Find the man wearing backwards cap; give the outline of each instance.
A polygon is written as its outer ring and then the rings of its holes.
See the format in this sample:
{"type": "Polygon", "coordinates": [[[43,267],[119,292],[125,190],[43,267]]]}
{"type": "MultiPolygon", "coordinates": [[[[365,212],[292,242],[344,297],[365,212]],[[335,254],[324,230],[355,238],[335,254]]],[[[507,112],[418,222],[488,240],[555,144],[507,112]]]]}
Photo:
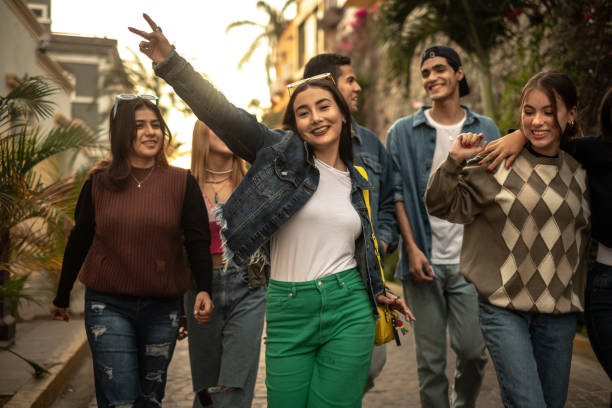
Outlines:
{"type": "Polygon", "coordinates": [[[403,281],[404,295],[416,318],[414,328],[421,403],[423,407],[474,407],[481,383],[486,361],[485,347],[479,326],[477,294],[473,286],[464,279],[459,271],[459,264],[463,227],[428,215],[423,199],[429,176],[447,156],[454,139],[462,132],[483,133],[485,140],[490,141],[501,137],[498,128],[491,119],[474,113],[468,108],[460,104],[460,97],[470,93],[460,57],[451,47],[433,46],[424,51],[421,61],[422,84],[433,105],[425,106],[413,115],[399,119],[390,129],[387,136],[387,148],[393,162],[396,215],[402,239],[396,276],[403,281]],[[448,392],[448,381],[445,374],[446,358],[446,329],[448,325],[451,346],[457,355],[457,361],[454,384],[449,403],[448,392]]]}

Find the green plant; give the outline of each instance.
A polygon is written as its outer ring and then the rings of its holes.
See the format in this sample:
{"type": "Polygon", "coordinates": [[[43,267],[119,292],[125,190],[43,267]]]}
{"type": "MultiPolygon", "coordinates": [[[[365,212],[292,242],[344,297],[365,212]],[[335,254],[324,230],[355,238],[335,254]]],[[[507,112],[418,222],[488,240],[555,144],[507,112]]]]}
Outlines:
{"type": "Polygon", "coordinates": [[[453,2],[449,0],[386,0],[381,5],[380,26],[382,37],[387,47],[387,52],[394,72],[405,78],[405,83],[410,85],[411,64],[416,50],[441,34],[457,45],[473,59],[479,72],[478,78],[485,115],[498,119],[496,100],[493,91],[493,85],[491,53],[498,46],[512,37],[513,32],[508,28],[516,22],[506,17],[528,1],[514,0],[491,1],[487,0],[464,0],[453,2]]]}
{"type": "Polygon", "coordinates": [[[77,150],[86,150],[98,157],[101,150],[98,140],[98,135],[78,123],[43,131],[39,125],[40,121],[53,115],[53,103],[48,98],[58,90],[42,77],[27,77],[8,95],[0,97],[0,289],[3,311],[10,310],[15,313],[19,303],[25,300],[34,300],[34,295],[26,290],[29,273],[42,271],[53,275],[58,273],[61,263],[61,254],[69,228],[72,224],[72,215],[84,173],[79,177],[53,174],[45,170],[45,164],[61,153],[77,150]],[[10,308],[4,303],[7,298],[11,300],[10,308]]]}
{"type": "Polygon", "coordinates": [[[34,369],[33,377],[38,379],[39,378],[46,374],[50,374],[50,372],[44,367],[40,364],[32,360],[26,358],[20,354],[12,350],[8,349],[6,349],[6,350],[24,361],[34,369]]]}

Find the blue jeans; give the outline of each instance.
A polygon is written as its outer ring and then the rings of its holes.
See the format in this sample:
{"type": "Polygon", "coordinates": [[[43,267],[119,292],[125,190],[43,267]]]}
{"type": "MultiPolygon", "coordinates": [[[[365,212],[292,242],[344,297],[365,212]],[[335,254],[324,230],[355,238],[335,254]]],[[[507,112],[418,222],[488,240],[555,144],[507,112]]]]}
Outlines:
{"type": "Polygon", "coordinates": [[[171,299],[104,294],[87,289],[85,296],[85,326],[93,360],[96,395],[98,407],[160,407],[164,394],[167,371],[175,346],[181,316],[180,298],[171,299]]]}
{"type": "Polygon", "coordinates": [[[576,317],[575,313],[563,314],[549,314],[514,311],[492,305],[480,300],[480,320],[483,335],[495,367],[504,407],[531,408],[562,408],[566,402],[569,380],[573,342],[576,326],[576,317]]]}
{"type": "MultiPolygon", "coordinates": [[[[223,271],[223,266],[213,267],[212,296],[215,307],[211,322],[207,324],[198,324],[192,313],[186,313],[187,319],[189,350],[193,389],[197,393],[208,390],[215,408],[251,408],[253,395],[258,369],[265,310],[266,285],[251,289],[248,286],[248,269],[229,266],[227,271],[223,271]],[[217,386],[232,387],[231,391],[214,392],[217,386]]],[[[193,310],[196,292],[193,288],[185,294],[185,311],[193,310]]],[[[193,407],[201,407],[198,395],[195,395],[193,407]]]]}
{"type": "Polygon", "coordinates": [[[422,407],[432,408],[457,407],[474,407],[481,385],[487,358],[478,320],[478,299],[475,287],[461,276],[458,264],[443,265],[433,264],[435,280],[428,282],[417,282],[410,278],[403,281],[404,295],[416,319],[413,325],[418,369],[420,398],[422,407]],[[453,388],[449,401],[448,380],[445,372],[447,348],[447,326],[450,339],[451,347],[456,354],[456,368],[453,388]]]}
{"type": "Polygon", "coordinates": [[[587,283],[585,307],[585,317],[590,341],[597,357],[608,376],[612,379],[612,266],[607,265],[594,262],[588,274],[587,283]]]}

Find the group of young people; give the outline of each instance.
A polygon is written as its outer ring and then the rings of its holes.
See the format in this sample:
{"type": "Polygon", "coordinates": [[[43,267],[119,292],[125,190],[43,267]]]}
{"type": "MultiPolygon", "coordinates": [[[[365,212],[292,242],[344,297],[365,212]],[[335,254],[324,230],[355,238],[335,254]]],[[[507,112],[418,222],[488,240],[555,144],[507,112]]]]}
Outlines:
{"type": "Polygon", "coordinates": [[[421,82],[433,104],[397,121],[389,130],[386,150],[375,134],[355,122],[360,88],[348,57],[325,53],[312,58],[304,67],[304,79],[288,86],[290,97],[283,119],[283,129],[269,129],[244,110],[235,107],[175,51],[153,19],[144,15],[152,31],[130,30],[143,38],[139,49],[153,61],[155,73],[171,85],[199,119],[194,128],[191,172],[168,165],[163,151],[171,139],[153,95],[119,95],[110,114],[111,157],[93,168],[79,196],[73,229],[66,248],[59,287],[50,310],[55,319],[68,320],[69,293],[77,276],[86,285],[85,324],[93,358],[97,402],[100,407],[161,406],[168,367],[177,338],[188,337],[195,407],[251,407],[264,319],[266,327],[266,386],[269,407],[357,407],[385,363],[385,347],[373,347],[377,305],[387,305],[413,322],[421,402],[424,407],[475,406],[489,352],[495,367],[505,407],[562,407],[566,400],[577,313],[586,309],[589,334],[603,367],[612,376],[610,285],[612,273],[612,244],[605,210],[611,201],[608,174],[612,168],[612,92],[608,92],[602,105],[602,133],[600,137],[574,138],[578,132],[576,88],[566,75],[553,71],[538,73],[527,82],[521,95],[520,129],[502,139],[495,123],[459,103],[469,89],[460,57],[451,47],[428,47],[421,59],[421,82]],[[401,255],[395,275],[403,282],[404,299],[384,287],[377,257],[398,247],[401,255]],[[447,328],[458,361],[450,399],[445,371],[447,328]],[[598,242],[597,260],[586,276],[590,235],[598,242]]]}

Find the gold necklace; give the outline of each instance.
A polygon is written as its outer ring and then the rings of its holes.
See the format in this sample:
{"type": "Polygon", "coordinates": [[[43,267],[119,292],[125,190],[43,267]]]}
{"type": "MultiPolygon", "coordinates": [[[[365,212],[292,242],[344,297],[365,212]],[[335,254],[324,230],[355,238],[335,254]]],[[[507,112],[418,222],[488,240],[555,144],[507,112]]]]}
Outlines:
{"type": "Polygon", "coordinates": [[[154,170],[155,168],[155,164],[151,169],[149,173],[141,180],[138,180],[134,175],[132,171],[130,174],[137,184],[137,188],[141,188],[141,185],[147,180],[154,170]]]}

